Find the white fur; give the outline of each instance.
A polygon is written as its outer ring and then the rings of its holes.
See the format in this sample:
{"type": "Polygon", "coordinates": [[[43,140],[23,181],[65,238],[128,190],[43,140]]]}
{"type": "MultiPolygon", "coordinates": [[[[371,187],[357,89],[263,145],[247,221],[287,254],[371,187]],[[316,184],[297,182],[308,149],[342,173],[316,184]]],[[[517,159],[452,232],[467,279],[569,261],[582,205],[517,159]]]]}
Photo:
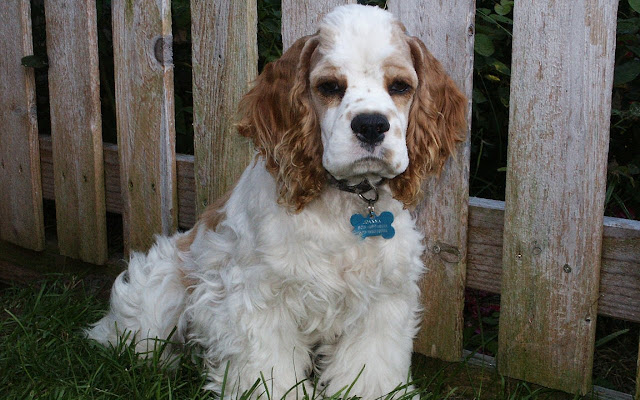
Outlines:
{"type": "MultiPolygon", "coordinates": [[[[419,306],[418,280],[422,272],[423,238],[410,214],[391,194],[386,184],[381,187],[376,210],[393,212],[395,236],[389,240],[378,237],[360,238],[351,231],[350,215],[365,212],[365,203],[356,195],[328,187],[299,213],[295,215],[277,203],[277,185],[272,175],[266,171],[264,161],[259,158],[244,173],[222,210],[225,217],[214,231],[201,224],[196,225],[195,239],[187,251],[179,251],[177,242],[184,234],[160,238],[147,255],[133,254],[127,271],[114,282],[110,312],[87,333],[98,342],[116,344],[124,331],[132,331],[137,351],[146,351],[149,345],[147,338],[165,338],[176,327],[172,340],[200,346],[207,365],[210,389],[219,391],[228,364],[226,397],[234,398],[252,386],[261,373],[267,379],[271,397],[276,399],[313,371],[330,395],[349,385],[364,368],[351,393],[370,399],[386,394],[408,378],[413,339],[417,330],[419,306]],[[194,283],[188,289],[185,282],[194,283]]],[[[379,162],[394,176],[406,168],[406,146],[404,142],[407,119],[406,111],[398,111],[382,93],[379,71],[369,75],[358,71],[362,64],[350,63],[360,43],[347,43],[358,35],[350,35],[342,45],[354,47],[335,52],[335,61],[346,57],[347,68],[359,84],[348,96],[374,96],[363,102],[368,110],[384,112],[403,136],[382,145],[395,149],[398,158],[379,162]],[[372,88],[372,94],[366,94],[366,87],[372,88]]],[[[324,20],[327,28],[349,31],[344,25],[364,17],[369,31],[375,31],[383,49],[390,45],[385,27],[391,20],[388,13],[371,7],[349,6],[339,8],[324,20]]],[[[352,165],[355,156],[352,152],[335,150],[327,164],[352,165]]],[[[328,117],[323,121],[323,135],[328,137],[325,147],[333,150],[327,129],[328,117]]],[[[334,112],[334,124],[344,124],[343,110],[334,112]]],[[[371,169],[363,172],[381,176],[379,171],[371,169]]],[[[346,101],[345,110],[356,109],[346,101]]],[[[334,130],[335,137],[345,134],[334,130]]],[[[295,398],[295,391],[287,396],[295,398]]]]}
{"type": "Polygon", "coordinates": [[[410,79],[417,84],[417,78],[408,46],[404,40],[399,40],[399,35],[404,35],[392,14],[377,7],[365,7],[358,5],[350,5],[337,8],[325,17],[320,25],[319,34],[321,41],[318,50],[323,59],[309,72],[312,85],[316,76],[321,77],[328,68],[337,68],[348,83],[343,99],[338,106],[319,111],[324,151],[323,156],[323,167],[338,179],[346,179],[356,183],[364,177],[372,180],[378,177],[392,178],[405,170],[409,164],[408,151],[405,143],[408,120],[407,111],[410,103],[403,108],[397,106],[390,95],[384,77],[388,63],[405,67],[410,79]],[[364,113],[376,113],[384,115],[391,126],[383,143],[372,150],[363,147],[350,128],[353,116],[364,113]],[[373,157],[381,162],[371,162],[373,157]],[[366,158],[365,164],[359,161],[366,158]]]}

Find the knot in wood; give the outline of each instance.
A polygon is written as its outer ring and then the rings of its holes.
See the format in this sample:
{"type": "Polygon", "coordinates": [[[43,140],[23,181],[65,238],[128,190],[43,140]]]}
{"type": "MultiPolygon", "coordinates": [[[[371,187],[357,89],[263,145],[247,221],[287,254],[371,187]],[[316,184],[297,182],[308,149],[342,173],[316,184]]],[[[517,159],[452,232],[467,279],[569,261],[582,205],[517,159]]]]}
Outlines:
{"type": "Polygon", "coordinates": [[[173,64],[172,41],[172,35],[166,36],[160,36],[156,38],[153,49],[155,57],[159,64],[163,66],[170,66],[173,64]]]}
{"type": "Polygon", "coordinates": [[[458,247],[445,243],[438,241],[432,247],[432,252],[440,257],[444,262],[451,263],[457,263],[461,261],[462,257],[458,247]]]}

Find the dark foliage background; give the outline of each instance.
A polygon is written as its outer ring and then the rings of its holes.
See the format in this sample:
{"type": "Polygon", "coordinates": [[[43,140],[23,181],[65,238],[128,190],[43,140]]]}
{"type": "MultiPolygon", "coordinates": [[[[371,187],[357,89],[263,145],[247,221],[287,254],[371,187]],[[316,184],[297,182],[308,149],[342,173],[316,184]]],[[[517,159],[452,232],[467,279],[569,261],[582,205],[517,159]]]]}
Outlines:
{"type": "MultiPolygon", "coordinates": [[[[504,200],[508,129],[513,0],[477,0],[472,130],[471,141],[470,192],[473,196],[504,200]]],[[[640,0],[620,0],[619,8],[616,59],[611,128],[606,205],[606,215],[635,219],[640,219],[640,81],[640,0]]],[[[175,76],[176,142],[178,153],[193,153],[191,70],[191,40],[190,0],[172,0],[175,76]]],[[[103,137],[105,141],[116,143],[116,129],[113,68],[113,51],[111,35],[111,0],[96,0],[97,7],[103,125],[103,137]]],[[[280,0],[258,0],[258,33],[259,69],[280,56],[282,49],[280,30],[280,0]]],[[[31,0],[34,32],[34,67],[41,66],[46,59],[45,25],[43,0],[31,0]]],[[[42,133],[50,133],[46,68],[36,68],[38,101],[39,128],[42,133]]],[[[386,0],[360,1],[360,3],[385,7],[386,0]]]]}

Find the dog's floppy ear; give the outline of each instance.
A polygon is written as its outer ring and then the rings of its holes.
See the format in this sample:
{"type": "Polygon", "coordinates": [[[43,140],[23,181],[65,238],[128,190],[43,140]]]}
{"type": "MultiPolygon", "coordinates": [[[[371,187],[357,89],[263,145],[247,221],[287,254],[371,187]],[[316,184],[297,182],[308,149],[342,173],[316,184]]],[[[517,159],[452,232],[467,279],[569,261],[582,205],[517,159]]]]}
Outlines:
{"type": "Polygon", "coordinates": [[[466,116],[467,100],[444,70],[441,64],[427,49],[421,40],[415,37],[408,37],[407,41],[409,45],[414,65],[419,81],[410,110],[407,132],[407,146],[409,154],[409,166],[405,172],[391,180],[390,184],[395,198],[402,202],[408,207],[413,206],[419,201],[422,181],[428,173],[439,173],[448,157],[454,152],[457,142],[465,141],[467,124],[466,116]]]}
{"type": "Polygon", "coordinates": [[[244,96],[239,105],[240,119],[238,130],[241,135],[251,138],[260,156],[265,159],[266,167],[277,180],[279,192],[279,202],[299,212],[305,205],[319,194],[326,181],[326,176],[322,163],[322,147],[319,125],[310,101],[309,74],[311,56],[319,43],[316,35],[302,37],[290,47],[279,60],[268,64],[257,79],[253,88],[244,96]]]}

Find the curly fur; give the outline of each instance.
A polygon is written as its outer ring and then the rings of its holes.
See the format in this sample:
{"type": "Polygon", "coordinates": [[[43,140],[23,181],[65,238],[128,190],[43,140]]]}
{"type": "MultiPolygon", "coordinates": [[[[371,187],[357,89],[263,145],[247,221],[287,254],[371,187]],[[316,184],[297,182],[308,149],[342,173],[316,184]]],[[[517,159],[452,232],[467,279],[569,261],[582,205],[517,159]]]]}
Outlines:
{"type": "Polygon", "coordinates": [[[318,122],[309,102],[309,90],[308,75],[310,58],[318,43],[317,38],[312,35],[300,39],[276,62],[268,64],[257,80],[254,87],[241,101],[239,107],[242,118],[238,125],[238,130],[241,135],[252,138],[256,149],[266,160],[267,169],[275,176],[279,184],[279,191],[281,203],[299,212],[305,205],[318,196],[326,182],[326,173],[322,165],[322,144],[320,139],[318,122]]]}
{"type": "Polygon", "coordinates": [[[418,329],[420,307],[418,282],[422,273],[423,236],[407,208],[419,200],[421,180],[429,173],[438,172],[461,139],[465,124],[465,99],[419,40],[407,36],[398,21],[380,8],[351,5],[337,8],[323,19],[317,34],[301,38],[279,60],[267,66],[240,105],[239,133],[253,140],[257,154],[230,194],[208,208],[189,232],[159,238],[147,254],[132,254],[127,270],[114,282],[109,313],[88,330],[88,336],[104,344],[115,344],[124,339],[134,343],[137,350],[145,353],[157,339],[171,339],[179,345],[167,347],[164,357],[177,355],[183,342],[200,349],[207,371],[208,389],[220,392],[225,381],[225,399],[232,399],[251,389],[260,376],[266,377],[271,398],[295,399],[302,391],[288,390],[313,373],[328,396],[353,384],[351,392],[369,400],[385,395],[408,378],[413,339],[418,329]],[[349,221],[353,214],[366,212],[366,205],[358,196],[329,184],[328,174],[350,185],[365,179],[379,183],[376,210],[392,212],[395,235],[390,239],[356,236],[349,221]],[[378,143],[365,142],[351,127],[356,116],[372,114],[390,126],[378,143]]]}
{"type": "Polygon", "coordinates": [[[416,205],[421,198],[421,186],[424,179],[430,173],[440,173],[446,160],[454,153],[457,143],[463,141],[466,125],[466,99],[451,79],[444,71],[439,61],[433,57],[424,44],[415,36],[406,39],[410,46],[415,69],[418,73],[419,84],[411,107],[407,132],[407,146],[409,150],[409,168],[390,182],[394,197],[409,207],[416,205]]]}

